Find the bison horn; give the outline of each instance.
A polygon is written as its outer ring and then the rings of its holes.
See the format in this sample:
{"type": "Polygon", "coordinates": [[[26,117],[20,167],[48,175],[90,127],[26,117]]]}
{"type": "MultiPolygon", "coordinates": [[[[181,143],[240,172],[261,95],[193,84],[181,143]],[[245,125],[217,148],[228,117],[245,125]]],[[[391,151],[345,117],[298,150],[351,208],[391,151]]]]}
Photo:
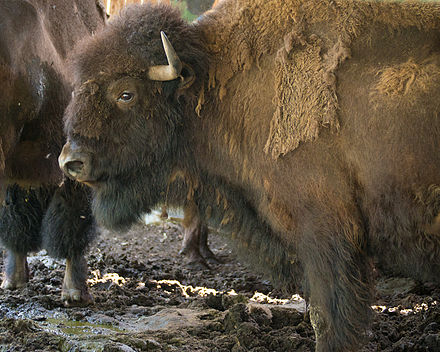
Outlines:
{"type": "Polygon", "coordinates": [[[148,71],[148,76],[150,80],[159,81],[168,81],[173,80],[179,77],[182,69],[182,64],[178,56],[167,37],[163,31],[161,31],[161,37],[164,49],[167,59],[169,65],[163,65],[151,66],[148,71]]]}

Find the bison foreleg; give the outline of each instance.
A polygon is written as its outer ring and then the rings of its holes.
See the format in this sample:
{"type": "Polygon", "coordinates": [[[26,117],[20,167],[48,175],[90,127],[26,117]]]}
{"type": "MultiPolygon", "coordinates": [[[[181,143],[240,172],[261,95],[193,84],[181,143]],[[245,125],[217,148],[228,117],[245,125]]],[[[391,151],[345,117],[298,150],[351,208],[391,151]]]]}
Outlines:
{"type": "Polygon", "coordinates": [[[80,256],[66,259],[66,267],[62,290],[62,299],[66,306],[89,304],[93,302],[93,298],[89,293],[86,281],[87,279],[87,262],[83,256],[80,256]]]}
{"type": "MultiPolygon", "coordinates": [[[[189,223],[184,223],[184,237],[181,250],[180,249],[179,254],[186,256],[188,261],[188,265],[197,267],[200,266],[204,268],[210,268],[201,253],[199,245],[200,241],[201,224],[199,218],[192,218],[189,223]]],[[[185,216],[185,221],[189,220],[185,216]]]]}
{"type": "Polygon", "coordinates": [[[369,276],[370,268],[369,261],[364,254],[362,241],[363,237],[361,229],[353,219],[332,219],[332,215],[326,218],[316,219],[306,225],[300,250],[307,280],[307,293],[310,304],[310,317],[316,336],[316,351],[355,351],[363,338],[370,322],[371,314],[370,302],[372,298],[371,282],[369,276]]]}
{"type": "Polygon", "coordinates": [[[26,254],[19,254],[8,250],[6,258],[5,263],[4,277],[0,288],[7,289],[14,289],[23,287],[28,282],[29,278],[29,271],[27,262],[27,258],[26,254]]]}
{"type": "Polygon", "coordinates": [[[66,268],[62,294],[62,298],[66,305],[82,305],[92,302],[92,298],[88,291],[86,280],[87,278],[87,265],[84,258],[84,254],[91,240],[95,237],[96,231],[90,208],[87,191],[84,187],[67,180],[63,184],[56,192],[46,212],[42,225],[43,245],[51,256],[66,259],[66,268]]]}
{"type": "Polygon", "coordinates": [[[39,250],[41,243],[40,229],[43,214],[46,209],[53,191],[53,187],[43,187],[35,189],[25,189],[15,184],[7,187],[4,204],[0,211],[0,239],[2,243],[7,250],[7,254],[3,281],[1,287],[9,289],[19,288],[25,285],[29,278],[29,273],[26,256],[28,252],[39,250]]]}
{"type": "Polygon", "coordinates": [[[221,264],[222,262],[223,261],[219,260],[211,250],[208,245],[208,231],[209,233],[208,227],[205,223],[201,223],[200,228],[199,245],[199,249],[202,256],[209,262],[215,264],[221,264]]]}

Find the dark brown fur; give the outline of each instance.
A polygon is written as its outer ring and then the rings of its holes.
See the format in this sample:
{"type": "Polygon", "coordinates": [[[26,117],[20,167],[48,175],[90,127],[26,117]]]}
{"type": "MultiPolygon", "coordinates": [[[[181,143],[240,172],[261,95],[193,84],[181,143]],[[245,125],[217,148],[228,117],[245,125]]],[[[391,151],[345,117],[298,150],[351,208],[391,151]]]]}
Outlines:
{"type": "Polygon", "coordinates": [[[64,147],[63,155],[80,151],[87,166],[80,177],[94,186],[93,210],[98,221],[107,227],[126,228],[146,209],[160,202],[179,204],[195,201],[206,220],[229,231],[240,247],[248,250],[247,259],[258,264],[288,289],[303,291],[310,303],[310,315],[316,334],[318,351],[355,351],[369,322],[372,292],[371,271],[373,262],[391,273],[439,283],[440,259],[440,235],[436,232],[440,207],[438,188],[440,184],[440,122],[437,116],[440,109],[440,4],[430,3],[337,0],[333,1],[267,1],[223,0],[195,24],[185,25],[176,12],[164,6],[131,7],[96,37],[85,42],[76,50],[74,64],[76,94],[66,111],[66,130],[70,143],[64,147]],[[165,31],[184,64],[195,72],[195,82],[188,88],[192,70],[183,70],[183,81],[153,82],[147,79],[148,66],[166,63],[159,35],[160,30],[165,31]],[[109,85],[119,93],[134,86],[135,101],[123,107],[108,90],[109,85]]]}

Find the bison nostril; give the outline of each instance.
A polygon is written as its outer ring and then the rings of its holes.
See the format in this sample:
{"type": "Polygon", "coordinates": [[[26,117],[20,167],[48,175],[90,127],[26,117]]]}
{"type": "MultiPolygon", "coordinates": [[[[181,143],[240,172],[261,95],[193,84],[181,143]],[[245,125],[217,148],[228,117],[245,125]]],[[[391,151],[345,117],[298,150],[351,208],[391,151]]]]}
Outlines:
{"type": "Polygon", "coordinates": [[[77,177],[82,172],[84,165],[83,161],[75,160],[74,161],[70,161],[65,164],[64,166],[65,170],[69,175],[73,177],[77,177]]]}

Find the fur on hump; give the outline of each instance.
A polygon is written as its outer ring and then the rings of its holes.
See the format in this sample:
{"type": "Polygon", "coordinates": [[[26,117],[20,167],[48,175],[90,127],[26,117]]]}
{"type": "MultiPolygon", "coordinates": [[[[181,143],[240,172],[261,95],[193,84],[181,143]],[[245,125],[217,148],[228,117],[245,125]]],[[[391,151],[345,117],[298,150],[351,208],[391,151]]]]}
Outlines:
{"type": "Polygon", "coordinates": [[[208,89],[218,88],[219,99],[223,99],[226,94],[228,81],[239,71],[247,70],[253,65],[259,65],[260,58],[264,55],[273,55],[274,61],[272,67],[275,79],[275,101],[276,109],[271,122],[271,128],[264,151],[275,158],[294,150],[302,142],[311,141],[317,138],[322,127],[327,127],[334,131],[338,131],[339,123],[337,114],[338,104],[336,92],[337,85],[336,74],[339,65],[350,57],[350,48],[352,41],[361,35],[368,28],[380,24],[387,26],[391,31],[411,27],[427,30],[440,28],[440,4],[409,1],[402,2],[371,0],[238,0],[230,1],[226,0],[221,2],[198,21],[206,46],[212,57],[209,74],[208,89]]]}

